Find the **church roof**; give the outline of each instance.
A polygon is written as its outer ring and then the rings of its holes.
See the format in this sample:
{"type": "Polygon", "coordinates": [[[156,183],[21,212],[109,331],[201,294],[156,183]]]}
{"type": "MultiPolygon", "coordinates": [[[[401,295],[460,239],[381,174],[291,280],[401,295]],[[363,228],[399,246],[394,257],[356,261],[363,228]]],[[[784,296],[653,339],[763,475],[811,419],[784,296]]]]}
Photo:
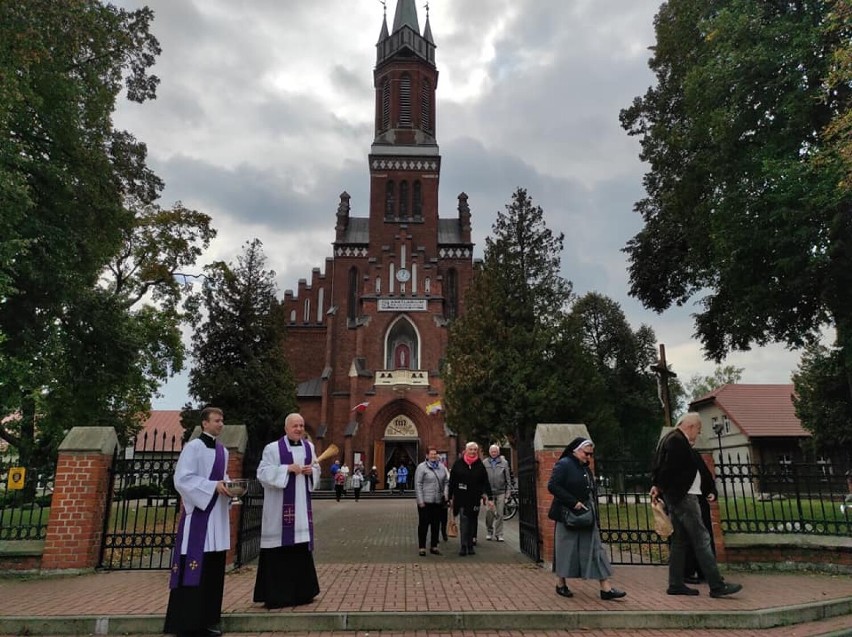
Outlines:
{"type": "Polygon", "coordinates": [[[350,217],[348,223],[342,243],[351,244],[365,244],[369,243],[369,218],[355,217],[350,217]]]}
{"type": "Polygon", "coordinates": [[[414,0],[398,0],[396,8],[393,26],[393,32],[397,31],[405,25],[410,26],[415,32],[420,33],[415,2],[414,0]]]}
{"type": "Polygon", "coordinates": [[[322,378],[317,377],[298,384],[297,389],[297,397],[301,398],[310,397],[322,397],[322,378]]]}
{"type": "Polygon", "coordinates": [[[449,244],[460,244],[465,243],[462,239],[462,235],[459,220],[450,218],[451,219],[438,219],[438,245],[449,244]]]}

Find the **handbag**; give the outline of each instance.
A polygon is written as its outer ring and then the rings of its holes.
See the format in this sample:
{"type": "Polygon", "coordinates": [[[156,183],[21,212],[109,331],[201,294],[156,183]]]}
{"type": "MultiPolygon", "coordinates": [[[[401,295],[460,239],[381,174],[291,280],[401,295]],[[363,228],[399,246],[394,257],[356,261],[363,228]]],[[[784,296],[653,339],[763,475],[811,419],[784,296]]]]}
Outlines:
{"type": "Polygon", "coordinates": [[[570,529],[583,528],[587,528],[592,526],[594,522],[594,513],[590,507],[579,511],[573,508],[563,507],[562,512],[562,521],[565,526],[570,529]]]}
{"type": "Polygon", "coordinates": [[[658,499],[652,499],[651,503],[651,507],[654,520],[654,531],[663,539],[669,538],[673,532],[673,525],[668,515],[665,510],[662,500],[658,499]]]}

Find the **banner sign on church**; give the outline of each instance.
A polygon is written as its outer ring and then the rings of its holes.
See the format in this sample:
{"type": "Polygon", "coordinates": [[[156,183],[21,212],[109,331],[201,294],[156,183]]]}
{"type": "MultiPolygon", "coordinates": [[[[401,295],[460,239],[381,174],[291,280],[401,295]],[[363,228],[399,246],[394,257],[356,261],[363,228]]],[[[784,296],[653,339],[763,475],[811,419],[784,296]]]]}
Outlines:
{"type": "Polygon", "coordinates": [[[427,310],[427,299],[391,299],[385,298],[378,300],[378,311],[396,311],[415,312],[427,310]]]}

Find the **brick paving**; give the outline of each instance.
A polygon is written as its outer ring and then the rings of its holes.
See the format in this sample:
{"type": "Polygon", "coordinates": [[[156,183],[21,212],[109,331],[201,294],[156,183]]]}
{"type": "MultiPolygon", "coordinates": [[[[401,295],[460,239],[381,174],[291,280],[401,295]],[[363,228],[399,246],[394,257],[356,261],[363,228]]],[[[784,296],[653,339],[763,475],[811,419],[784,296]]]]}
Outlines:
{"type": "MultiPolygon", "coordinates": [[[[719,637],[734,635],[772,637],[852,634],[852,577],[811,573],[729,572],[729,579],[743,583],[743,592],[728,599],[711,599],[704,585],[698,598],[665,596],[666,568],[658,566],[616,566],[612,583],[628,592],[626,599],[600,601],[597,582],[576,580],[568,582],[576,597],[567,600],[554,594],[554,574],[530,561],[518,551],[517,519],[506,524],[506,543],[486,542],[484,525],[481,521],[476,556],[459,558],[454,539],[440,545],[444,555],[419,557],[416,542],[416,507],[413,500],[387,499],[315,501],[316,557],[321,593],[313,603],[293,609],[268,611],[251,601],[255,572],[252,565],[226,575],[224,625],[231,635],[298,635],[315,622],[314,637],[446,635],[452,637],[488,635],[534,637],[553,635],[605,635],[670,636],[684,634],[719,637]],[[352,630],[376,622],[369,632],[352,630]]],[[[168,599],[166,571],[125,571],[75,575],[0,579],[0,634],[148,634],[158,632],[168,599]]]]}

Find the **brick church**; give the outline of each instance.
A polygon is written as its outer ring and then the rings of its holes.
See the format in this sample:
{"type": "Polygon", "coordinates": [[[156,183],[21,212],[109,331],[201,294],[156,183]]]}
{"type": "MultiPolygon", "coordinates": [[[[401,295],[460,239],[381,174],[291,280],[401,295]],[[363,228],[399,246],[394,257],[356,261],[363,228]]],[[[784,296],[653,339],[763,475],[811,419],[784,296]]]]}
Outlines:
{"type": "Polygon", "coordinates": [[[300,279],[296,293],[286,290],[283,305],[289,328],[284,346],[298,385],[298,401],[308,432],[320,451],[332,442],[341,449],[342,460],[350,465],[376,466],[383,482],[387,470],[404,462],[412,469],[433,445],[452,462],[458,451],[457,436],[444,425],[442,369],[450,322],[464,311],[464,294],[473,273],[470,212],[464,192],[458,196],[458,207],[449,218],[439,218],[438,195],[441,161],[436,136],[437,120],[435,93],[438,81],[434,44],[428,14],[421,33],[414,0],[397,0],[392,30],[384,16],[379,38],[374,76],[375,98],[375,132],[369,155],[370,194],[366,216],[353,214],[360,204],[343,191],[337,208],[333,257],[326,259],[324,270],[314,268],[310,280],[300,279]]]}

